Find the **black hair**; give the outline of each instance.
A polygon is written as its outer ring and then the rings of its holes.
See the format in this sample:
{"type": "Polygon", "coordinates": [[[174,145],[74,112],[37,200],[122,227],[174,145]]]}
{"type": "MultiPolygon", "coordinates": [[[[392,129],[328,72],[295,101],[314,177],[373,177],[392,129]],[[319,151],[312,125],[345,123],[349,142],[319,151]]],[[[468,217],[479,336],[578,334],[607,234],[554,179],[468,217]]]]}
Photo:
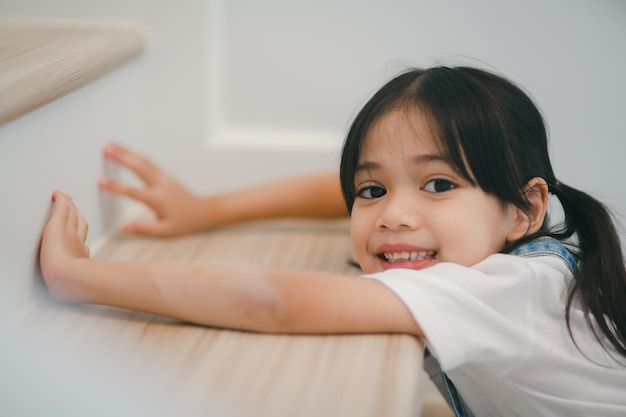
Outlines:
{"type": "Polygon", "coordinates": [[[429,119],[439,147],[454,169],[471,184],[479,187],[504,203],[509,203],[528,212],[530,205],[522,190],[531,178],[540,177],[546,181],[549,191],[560,199],[565,213],[565,222],[549,229],[547,215],[541,230],[508,245],[501,252],[506,253],[523,243],[541,236],[549,236],[565,243],[577,260],[578,265],[568,296],[566,308],[566,323],[571,336],[575,343],[570,324],[570,311],[575,301],[580,303],[587,321],[599,343],[606,349],[607,345],[592,323],[594,319],[603,335],[619,354],[626,357],[626,269],[619,237],[610,212],[602,203],[589,195],[557,181],[549,158],[547,134],[542,115],[533,101],[522,89],[503,77],[477,68],[440,66],[427,69],[411,69],[395,77],[374,94],[357,115],[350,128],[345,141],[341,158],[340,181],[344,198],[350,213],[355,199],[354,176],[361,150],[369,132],[381,117],[396,109],[417,113],[429,119]]]}

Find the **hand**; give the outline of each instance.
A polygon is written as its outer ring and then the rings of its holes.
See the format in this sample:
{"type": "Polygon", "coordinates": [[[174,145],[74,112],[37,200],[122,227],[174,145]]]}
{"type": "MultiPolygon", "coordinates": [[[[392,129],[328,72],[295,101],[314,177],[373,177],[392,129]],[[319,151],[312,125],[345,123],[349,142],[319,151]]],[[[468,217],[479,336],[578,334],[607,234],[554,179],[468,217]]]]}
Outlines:
{"type": "Polygon", "coordinates": [[[201,205],[201,200],[192,194],[173,178],[140,154],[114,143],[110,143],[103,148],[105,157],[133,171],[144,182],[144,189],[135,188],[106,178],[100,180],[99,185],[102,189],[137,200],[145,204],[155,213],[156,217],[155,221],[136,221],[128,223],[123,226],[123,231],[130,234],[160,236],[169,236],[197,231],[207,227],[203,223],[203,215],[201,205]]]}
{"type": "Polygon", "coordinates": [[[51,293],[58,299],[74,302],[77,298],[72,286],[72,282],[76,261],[89,258],[89,249],[85,244],[88,228],[88,224],[74,205],[70,196],[59,191],[54,191],[52,198],[54,211],[43,232],[40,253],[40,265],[43,277],[51,293]]]}

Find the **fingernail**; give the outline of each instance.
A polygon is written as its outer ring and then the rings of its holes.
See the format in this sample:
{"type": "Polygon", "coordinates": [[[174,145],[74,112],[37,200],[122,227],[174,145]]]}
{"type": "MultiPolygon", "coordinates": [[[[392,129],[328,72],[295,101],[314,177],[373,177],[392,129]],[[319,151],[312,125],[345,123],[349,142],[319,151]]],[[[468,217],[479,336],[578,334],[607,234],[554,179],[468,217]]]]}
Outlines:
{"type": "Polygon", "coordinates": [[[106,144],[104,149],[105,153],[112,154],[116,152],[118,148],[118,146],[114,143],[112,142],[110,142],[106,144]]]}

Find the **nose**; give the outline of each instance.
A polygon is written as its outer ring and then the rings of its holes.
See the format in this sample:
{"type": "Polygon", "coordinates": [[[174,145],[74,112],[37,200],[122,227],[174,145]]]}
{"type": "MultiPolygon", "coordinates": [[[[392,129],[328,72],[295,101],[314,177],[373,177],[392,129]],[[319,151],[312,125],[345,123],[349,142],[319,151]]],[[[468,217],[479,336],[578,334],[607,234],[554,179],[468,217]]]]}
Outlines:
{"type": "Polygon", "coordinates": [[[417,229],[421,223],[419,209],[417,202],[410,195],[410,193],[402,193],[394,194],[388,193],[383,204],[376,223],[377,229],[396,230],[405,229],[410,230],[417,229]]]}

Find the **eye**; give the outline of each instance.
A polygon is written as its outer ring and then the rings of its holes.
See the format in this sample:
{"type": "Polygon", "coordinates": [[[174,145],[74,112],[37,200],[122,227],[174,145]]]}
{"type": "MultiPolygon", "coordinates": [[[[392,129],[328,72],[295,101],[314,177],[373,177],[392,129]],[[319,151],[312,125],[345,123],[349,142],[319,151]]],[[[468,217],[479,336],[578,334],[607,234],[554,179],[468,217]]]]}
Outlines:
{"type": "Polygon", "coordinates": [[[434,179],[427,182],[424,187],[425,191],[433,193],[441,193],[452,190],[452,189],[456,188],[456,184],[455,184],[450,181],[443,179],[434,179]]]}
{"type": "Polygon", "coordinates": [[[368,199],[374,199],[379,198],[385,195],[387,191],[383,187],[377,186],[368,186],[360,189],[357,193],[357,197],[368,199]]]}

